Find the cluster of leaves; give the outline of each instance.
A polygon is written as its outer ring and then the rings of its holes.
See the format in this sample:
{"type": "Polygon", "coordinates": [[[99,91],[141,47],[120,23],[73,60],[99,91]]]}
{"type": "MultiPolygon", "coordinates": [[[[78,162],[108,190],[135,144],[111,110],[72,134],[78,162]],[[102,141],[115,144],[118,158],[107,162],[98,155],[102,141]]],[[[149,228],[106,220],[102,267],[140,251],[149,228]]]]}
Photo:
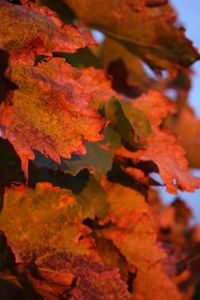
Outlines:
{"type": "Polygon", "coordinates": [[[167,0],[64,0],[8,1],[0,0],[0,130],[2,138],[0,142],[1,171],[0,176],[1,191],[0,210],[0,299],[23,299],[123,300],[127,299],[146,300],[191,299],[198,291],[200,279],[198,274],[200,233],[198,226],[189,227],[191,212],[178,197],[168,208],[162,205],[152,186],[165,185],[168,193],[177,194],[178,189],[192,193],[200,185],[200,179],[192,176],[189,171],[184,149],[179,144],[178,139],[185,149],[192,167],[199,167],[199,163],[191,149],[198,148],[199,122],[187,104],[187,95],[190,88],[191,64],[200,58],[192,43],[185,38],[183,28],[178,27],[175,12],[167,0]],[[91,35],[92,29],[97,29],[103,32],[105,38],[99,46],[91,35]],[[151,177],[152,172],[159,172],[163,185],[151,177]],[[176,96],[174,100],[166,96],[171,89],[176,96]],[[148,65],[156,76],[150,76],[146,70],[148,65]]]}

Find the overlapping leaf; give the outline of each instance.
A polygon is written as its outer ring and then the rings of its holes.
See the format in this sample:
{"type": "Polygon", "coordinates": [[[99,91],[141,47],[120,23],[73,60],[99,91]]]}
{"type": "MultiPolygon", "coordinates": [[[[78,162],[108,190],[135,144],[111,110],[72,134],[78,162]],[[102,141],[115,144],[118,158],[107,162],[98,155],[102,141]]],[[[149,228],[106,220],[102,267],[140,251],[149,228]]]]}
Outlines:
{"type": "Polygon", "coordinates": [[[142,62],[139,58],[125,48],[122,44],[115,40],[107,37],[106,38],[101,48],[101,52],[100,53],[103,64],[104,67],[109,68],[109,66],[120,61],[122,61],[124,65],[126,68],[127,75],[126,82],[128,85],[139,86],[149,86],[151,81],[150,79],[144,71],[143,67],[142,62]],[[115,51],[112,50],[115,49],[115,51]]]}
{"type": "Polygon", "coordinates": [[[198,59],[199,59],[199,55],[192,46],[191,42],[184,37],[183,29],[179,29],[174,26],[176,19],[175,13],[169,4],[163,3],[160,5],[150,6],[146,1],[142,0],[127,1],[121,0],[102,1],[82,0],[64,0],[62,1],[71,7],[81,21],[90,26],[100,30],[111,37],[120,41],[130,50],[145,61],[152,67],[166,69],[170,68],[174,65],[188,66],[198,59]]]}
{"type": "Polygon", "coordinates": [[[108,194],[108,200],[111,206],[110,208],[109,215],[111,222],[116,225],[113,229],[112,227],[99,232],[105,232],[107,238],[110,237],[114,242],[124,256],[127,258],[128,262],[143,270],[147,270],[150,265],[155,263],[165,256],[161,249],[156,247],[156,230],[152,216],[143,196],[138,192],[127,187],[117,184],[106,183],[106,190],[108,194]],[[127,218],[123,218],[125,214],[127,218]],[[141,238],[142,234],[144,238],[141,238]]]}
{"type": "Polygon", "coordinates": [[[15,299],[20,297],[20,299],[35,299],[40,300],[44,298],[49,300],[66,299],[97,299],[116,299],[120,300],[127,299],[132,299],[131,295],[127,290],[127,285],[120,278],[119,272],[116,268],[112,268],[105,265],[93,250],[93,255],[88,256],[84,255],[73,256],[71,253],[60,253],[56,255],[48,254],[39,258],[35,257],[35,261],[30,264],[25,261],[17,265],[15,262],[14,255],[8,245],[6,245],[6,237],[1,233],[1,245],[0,252],[6,264],[5,269],[1,269],[0,276],[0,297],[3,299],[15,299]],[[12,260],[12,266],[10,263],[12,260]]]}
{"type": "Polygon", "coordinates": [[[32,9],[24,6],[14,5],[2,0],[0,2],[0,45],[11,54],[11,64],[33,64],[38,54],[48,55],[56,51],[74,53],[77,49],[86,47],[88,45],[95,44],[95,42],[88,32],[80,32],[73,26],[69,25],[63,26],[63,24],[55,13],[46,7],[36,8],[32,9]]]}
{"type": "Polygon", "coordinates": [[[86,155],[75,155],[70,159],[65,159],[61,157],[61,164],[58,164],[48,158],[46,158],[38,152],[36,154],[36,158],[33,163],[40,168],[43,167],[50,168],[56,170],[60,170],[69,173],[73,175],[78,175],[79,171],[85,168],[89,169],[94,175],[98,178],[106,174],[112,167],[114,152],[114,150],[120,147],[120,139],[118,135],[111,127],[107,127],[104,132],[105,138],[103,141],[96,142],[92,143],[88,142],[85,142],[86,151],[86,155]]]}
{"type": "Polygon", "coordinates": [[[183,149],[177,142],[177,138],[172,133],[167,130],[161,130],[158,126],[160,125],[162,118],[166,116],[170,112],[174,112],[175,110],[174,104],[170,102],[165,98],[156,92],[150,92],[150,93],[137,99],[134,105],[144,111],[145,114],[150,121],[153,132],[148,137],[146,141],[147,145],[147,149],[143,150],[139,150],[136,152],[131,152],[126,149],[117,150],[116,154],[132,159],[136,161],[140,160],[145,161],[153,161],[158,166],[160,174],[167,188],[167,191],[171,193],[177,193],[177,188],[190,192],[192,192],[200,186],[200,179],[192,176],[192,175],[188,170],[188,163],[184,156],[185,153],[183,149]]]}
{"type": "Polygon", "coordinates": [[[165,299],[169,296],[175,299],[180,299],[180,296],[174,285],[167,276],[160,262],[166,255],[163,250],[156,245],[156,230],[153,215],[144,198],[139,192],[119,184],[115,184],[104,181],[103,184],[108,194],[108,199],[110,206],[109,216],[113,225],[109,228],[98,230],[97,234],[113,241],[113,242],[128,262],[130,266],[134,266],[137,268],[136,283],[134,281],[134,294],[139,300],[140,287],[137,286],[137,278],[141,273],[145,277],[141,284],[152,286],[152,291],[144,288],[141,295],[142,299],[153,299],[158,291],[156,283],[161,277],[165,277],[165,284],[163,284],[163,295],[160,294],[160,299],[165,299]],[[155,276],[148,276],[152,273],[152,269],[155,276]]]}
{"type": "Polygon", "coordinates": [[[49,184],[45,183],[38,184],[35,190],[27,189],[21,185],[19,188],[9,190],[5,193],[4,200],[3,210],[0,215],[0,226],[12,243],[16,250],[22,258],[31,257],[34,253],[38,256],[49,251],[54,251],[58,252],[64,249],[75,254],[76,250],[78,254],[85,253],[87,248],[84,243],[78,243],[80,235],[86,235],[91,231],[87,227],[79,223],[86,218],[94,218],[96,214],[100,218],[105,218],[108,208],[108,204],[105,198],[105,193],[95,180],[91,178],[86,188],[77,196],[73,195],[70,190],[54,188],[49,184]]]}
{"type": "MultiPolygon", "coordinates": [[[[10,286],[10,294],[13,290],[32,296],[42,296],[48,299],[66,299],[70,296],[73,299],[106,299],[132,299],[132,295],[128,292],[126,284],[121,279],[118,269],[109,267],[105,265],[98,255],[93,249],[95,245],[91,237],[89,237],[91,230],[80,222],[86,218],[94,218],[97,214],[101,219],[106,217],[108,209],[108,204],[105,199],[105,193],[101,187],[94,180],[90,179],[91,181],[83,191],[76,197],[69,190],[54,188],[49,184],[45,183],[41,183],[37,185],[35,190],[28,189],[23,186],[17,187],[10,189],[5,193],[4,200],[4,208],[0,215],[0,225],[11,241],[13,249],[22,257],[25,265],[19,266],[12,275],[4,272],[0,274],[0,278],[4,281],[0,283],[8,295],[10,295],[5,286],[10,286]],[[31,257],[33,261],[32,267],[26,264],[31,257]]],[[[9,267],[6,251],[0,253],[6,261],[1,260],[1,265],[5,262],[8,269],[9,267]]],[[[5,251],[10,250],[5,244],[4,246],[5,251]]],[[[13,253],[8,252],[13,258],[13,253]]]]}
{"type": "Polygon", "coordinates": [[[20,87],[15,92],[12,100],[13,106],[2,104],[1,108],[2,112],[1,119],[1,125],[6,127],[3,136],[9,139],[22,161],[22,167],[27,177],[28,159],[34,159],[34,155],[32,150],[37,150],[60,164],[60,157],[66,158],[70,158],[72,154],[86,154],[86,150],[82,139],[93,142],[103,139],[102,132],[107,123],[95,110],[88,107],[90,102],[93,98],[91,93],[87,92],[86,87],[77,82],[77,78],[81,77],[82,72],[68,65],[62,58],[55,58],[47,62],[43,62],[40,66],[33,67],[25,66],[17,66],[12,69],[12,80],[20,87]]]}
{"type": "MultiPolygon", "coordinates": [[[[164,0],[100,0],[65,0],[55,3],[51,0],[23,1],[21,6],[0,0],[0,46],[6,61],[2,66],[1,82],[12,83],[2,89],[3,93],[0,114],[1,136],[10,140],[22,162],[22,168],[28,178],[28,160],[35,160],[36,166],[59,170],[76,176],[50,170],[39,170],[31,163],[29,184],[33,187],[37,180],[34,173],[43,172],[54,185],[59,185],[66,188],[53,187],[50,183],[37,183],[34,189],[13,185],[6,189],[1,201],[0,228],[6,233],[0,232],[0,298],[42,299],[53,300],[63,299],[82,300],[128,300],[180,299],[180,295],[173,282],[175,271],[181,269],[175,256],[166,253],[162,248],[167,245],[157,243],[157,233],[159,229],[159,238],[183,249],[184,256],[187,246],[185,231],[188,221],[187,208],[174,226],[176,212],[182,210],[179,199],[173,204],[171,220],[166,213],[161,222],[161,213],[156,217],[149,206],[148,187],[151,183],[148,174],[153,169],[159,172],[169,192],[176,193],[178,189],[192,191],[200,185],[200,179],[195,178],[189,173],[183,150],[177,143],[177,138],[164,125],[163,119],[176,111],[176,104],[157,92],[151,91],[136,98],[142,91],[151,88],[166,92],[166,88],[176,89],[178,101],[184,101],[190,86],[188,67],[200,56],[184,36],[183,31],[175,26],[176,17],[170,5],[164,0]],[[46,3],[66,19],[66,13],[61,11],[66,3],[72,8],[83,25],[102,30],[110,37],[110,44],[104,44],[103,64],[107,65],[113,58],[119,60],[123,57],[129,77],[125,74],[124,82],[137,86],[136,91],[118,88],[119,81],[112,80],[106,71],[83,67],[92,65],[100,67],[102,55],[97,51],[92,63],[88,62],[91,50],[85,49],[73,58],[68,54],[95,43],[89,34],[72,26],[64,26],[56,14],[45,7],[35,7],[41,3],[46,3]],[[142,59],[156,71],[166,69],[170,71],[165,81],[150,80],[143,71],[142,59]],[[96,179],[101,177],[101,186],[96,179]]],[[[1,192],[15,178],[14,174],[2,182],[1,192]]],[[[183,109],[181,117],[189,123],[191,115],[183,109]]],[[[198,136],[198,122],[191,121],[194,134],[198,136]]],[[[192,229],[187,231],[190,242],[194,241],[192,229]]],[[[66,7],[71,22],[75,17],[66,7]]],[[[123,79],[123,71],[118,67],[119,77],[123,79]]],[[[192,282],[192,296],[197,279],[192,282]]],[[[190,266],[191,274],[195,273],[190,266]]],[[[176,282],[182,282],[179,277],[176,282]]]]}
{"type": "MultiPolygon", "coordinates": [[[[117,300],[129,299],[133,299],[131,295],[127,290],[126,284],[121,280],[117,269],[112,269],[106,266],[99,260],[92,259],[88,257],[72,257],[71,262],[71,267],[69,263],[67,265],[67,260],[63,261],[64,266],[66,266],[77,279],[76,283],[74,288],[72,288],[69,294],[71,295],[71,299],[86,299],[93,300],[91,299],[110,300],[118,299],[117,300]]],[[[48,265],[48,257],[46,260],[45,258],[39,263],[41,264],[48,265]]],[[[58,269],[62,269],[63,267],[58,261],[58,269]]],[[[51,256],[49,262],[49,266],[53,265],[51,262],[51,256]]]]}
{"type": "Polygon", "coordinates": [[[111,121],[111,125],[120,136],[122,140],[130,145],[135,145],[138,138],[145,138],[149,135],[151,131],[150,124],[143,111],[139,109],[135,106],[134,102],[123,100],[117,100],[115,97],[105,104],[105,117],[111,121]]]}

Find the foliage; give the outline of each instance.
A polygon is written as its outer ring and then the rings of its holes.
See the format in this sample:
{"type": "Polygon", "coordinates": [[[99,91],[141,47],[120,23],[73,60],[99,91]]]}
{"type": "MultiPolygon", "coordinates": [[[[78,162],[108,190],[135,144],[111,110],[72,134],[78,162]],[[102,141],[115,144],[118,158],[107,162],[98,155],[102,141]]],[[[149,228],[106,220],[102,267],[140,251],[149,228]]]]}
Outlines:
{"type": "Polygon", "coordinates": [[[140,300],[197,299],[199,295],[200,276],[198,271],[200,266],[199,253],[200,234],[199,227],[188,225],[192,212],[179,197],[169,207],[162,204],[153,186],[165,185],[168,193],[177,194],[178,190],[191,192],[200,187],[200,178],[193,177],[188,167],[199,167],[200,163],[198,157],[199,121],[187,103],[187,98],[190,88],[191,66],[200,56],[190,41],[185,38],[183,28],[178,26],[175,12],[167,0],[64,0],[8,1],[0,0],[0,130],[1,134],[0,147],[1,164],[0,183],[1,187],[0,219],[0,299],[47,300],[69,299],[78,300],[118,300],[133,299],[140,300]],[[97,29],[104,33],[104,40],[97,45],[92,29],[97,29]],[[158,172],[164,184],[156,181],[151,175],[158,172]],[[167,96],[171,89],[177,97],[171,98],[167,96]],[[155,76],[150,75],[147,64],[155,76]]]}

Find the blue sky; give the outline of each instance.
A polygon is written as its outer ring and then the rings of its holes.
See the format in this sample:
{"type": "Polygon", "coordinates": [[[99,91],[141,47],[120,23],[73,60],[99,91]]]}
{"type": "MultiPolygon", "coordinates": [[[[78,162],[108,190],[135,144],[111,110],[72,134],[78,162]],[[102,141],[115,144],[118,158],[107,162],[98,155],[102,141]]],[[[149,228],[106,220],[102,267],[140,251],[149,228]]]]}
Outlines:
{"type": "MultiPolygon", "coordinates": [[[[193,41],[195,47],[197,47],[200,51],[200,0],[171,0],[171,2],[175,8],[178,14],[180,22],[185,26],[186,30],[186,35],[189,39],[193,41]]],[[[200,99],[200,60],[193,65],[193,68],[196,74],[194,75],[193,80],[193,87],[190,93],[189,101],[191,105],[195,110],[196,114],[200,117],[200,107],[199,103],[200,99]]]]}

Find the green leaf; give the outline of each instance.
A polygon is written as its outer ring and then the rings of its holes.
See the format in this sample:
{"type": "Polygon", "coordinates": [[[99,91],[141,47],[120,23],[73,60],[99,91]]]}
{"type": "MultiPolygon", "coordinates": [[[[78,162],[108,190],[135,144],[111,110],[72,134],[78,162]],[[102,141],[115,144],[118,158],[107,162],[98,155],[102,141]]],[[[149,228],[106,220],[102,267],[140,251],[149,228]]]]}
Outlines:
{"type": "Polygon", "coordinates": [[[150,124],[144,113],[140,110],[134,106],[134,102],[132,103],[125,100],[120,100],[113,98],[105,104],[105,118],[111,121],[111,125],[116,132],[121,136],[123,142],[127,143],[135,148],[138,137],[146,138],[151,132],[150,124]]]}
{"type": "Polygon", "coordinates": [[[96,178],[100,178],[101,177],[111,170],[113,161],[114,150],[120,147],[120,140],[119,136],[111,127],[107,127],[104,133],[105,137],[104,141],[92,143],[85,141],[86,152],[87,151],[86,155],[73,155],[72,159],[67,159],[61,158],[61,163],[60,165],[54,162],[50,159],[45,157],[40,153],[36,151],[36,159],[33,161],[36,166],[41,168],[42,167],[50,168],[56,170],[60,170],[73,175],[77,175],[82,169],[87,168],[93,173],[96,178]]]}
{"type": "Polygon", "coordinates": [[[96,68],[101,68],[101,64],[100,59],[90,50],[91,49],[87,47],[83,49],[78,49],[76,53],[57,53],[53,55],[58,56],[65,58],[67,60],[65,61],[71,64],[71,65],[75,67],[80,68],[86,67],[93,66],[96,68]]]}

